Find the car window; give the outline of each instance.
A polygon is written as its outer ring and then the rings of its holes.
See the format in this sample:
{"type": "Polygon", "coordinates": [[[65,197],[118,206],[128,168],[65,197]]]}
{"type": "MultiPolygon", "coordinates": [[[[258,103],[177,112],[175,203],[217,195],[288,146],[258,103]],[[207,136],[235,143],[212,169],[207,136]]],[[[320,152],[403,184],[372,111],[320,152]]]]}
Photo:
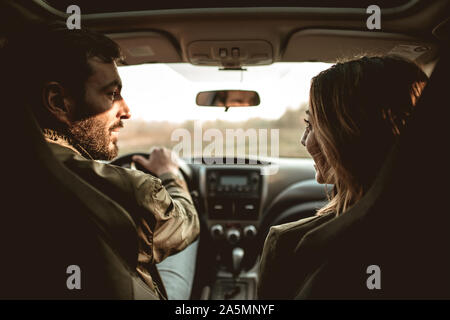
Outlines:
{"type": "Polygon", "coordinates": [[[150,147],[158,145],[172,148],[177,147],[182,157],[199,156],[239,156],[310,157],[300,142],[304,127],[304,119],[309,97],[309,90],[311,78],[324,69],[329,68],[329,63],[277,63],[265,66],[246,67],[244,71],[225,71],[215,67],[195,66],[186,63],[170,64],[150,64],[118,67],[123,84],[122,94],[131,109],[132,118],[125,122],[119,141],[120,154],[135,152],[147,152],[150,147]],[[222,89],[256,90],[259,94],[261,101],[260,106],[231,108],[226,113],[223,107],[200,107],[196,105],[197,92],[222,89]]]}

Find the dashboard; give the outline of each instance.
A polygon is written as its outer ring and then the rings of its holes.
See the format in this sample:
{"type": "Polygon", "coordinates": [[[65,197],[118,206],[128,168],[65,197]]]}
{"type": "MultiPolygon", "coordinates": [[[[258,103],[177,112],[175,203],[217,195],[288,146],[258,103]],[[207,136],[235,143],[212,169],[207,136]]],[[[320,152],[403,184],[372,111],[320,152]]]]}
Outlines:
{"type": "MultiPolygon", "coordinates": [[[[247,159],[197,158],[182,159],[180,169],[188,185],[197,208],[202,226],[202,238],[219,252],[231,250],[236,247],[242,247],[246,252],[247,267],[251,267],[261,250],[266,236],[271,226],[289,222],[313,215],[326,201],[326,186],[318,184],[315,180],[315,172],[312,159],[284,158],[267,158],[256,161],[247,159]]],[[[130,168],[143,169],[132,163],[131,159],[134,154],[128,154],[115,159],[111,164],[130,168]]],[[[140,155],[148,157],[148,153],[135,153],[140,155]]]]}
{"type": "MultiPolygon", "coordinates": [[[[221,299],[225,296],[240,299],[251,299],[255,297],[258,259],[263,247],[264,241],[271,226],[294,221],[314,215],[326,202],[326,186],[318,184],[315,180],[315,171],[312,159],[269,158],[253,161],[245,159],[184,158],[180,164],[180,170],[189,187],[190,192],[198,212],[201,227],[196,272],[198,276],[193,294],[197,297],[203,296],[205,288],[211,288],[208,296],[212,299],[221,299]]],[[[131,161],[133,153],[115,159],[112,164],[143,170],[131,161]]],[[[149,157],[144,152],[138,155],[149,157]]]]}
{"type": "Polygon", "coordinates": [[[191,192],[196,200],[202,225],[202,242],[207,244],[208,248],[206,256],[215,257],[217,261],[209,261],[225,266],[227,270],[232,269],[232,251],[236,248],[242,248],[245,253],[242,268],[248,270],[254,266],[262,249],[264,241],[271,226],[298,220],[313,215],[326,202],[326,188],[315,181],[315,170],[311,159],[268,158],[253,164],[247,159],[235,159],[231,161],[224,161],[219,164],[211,159],[185,159],[189,169],[189,185],[191,192]]]}

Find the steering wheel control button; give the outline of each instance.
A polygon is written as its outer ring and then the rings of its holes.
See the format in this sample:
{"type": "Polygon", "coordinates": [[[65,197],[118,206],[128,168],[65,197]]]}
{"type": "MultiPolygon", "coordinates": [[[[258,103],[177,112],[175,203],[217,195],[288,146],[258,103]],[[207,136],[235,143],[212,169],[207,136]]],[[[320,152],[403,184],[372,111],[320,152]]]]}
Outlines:
{"type": "Polygon", "coordinates": [[[223,238],[224,234],[224,230],[222,225],[218,224],[214,225],[213,225],[210,230],[211,236],[213,239],[218,240],[222,238],[223,238]]]}
{"type": "Polygon", "coordinates": [[[257,231],[256,227],[252,225],[249,225],[244,228],[243,233],[246,238],[253,238],[257,235],[257,231]]]}
{"type": "Polygon", "coordinates": [[[241,237],[240,231],[237,229],[233,227],[233,228],[228,229],[226,235],[227,240],[231,245],[235,245],[236,244],[240,241],[241,237]]]}

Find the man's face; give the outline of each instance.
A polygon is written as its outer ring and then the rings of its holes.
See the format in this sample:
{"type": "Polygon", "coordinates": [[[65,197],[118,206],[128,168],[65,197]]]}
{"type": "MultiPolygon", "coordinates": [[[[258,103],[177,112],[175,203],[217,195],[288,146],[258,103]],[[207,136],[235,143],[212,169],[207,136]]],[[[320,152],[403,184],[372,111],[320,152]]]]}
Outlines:
{"type": "Polygon", "coordinates": [[[85,84],[85,93],[84,102],[74,107],[77,109],[78,116],[70,124],[68,130],[77,143],[91,155],[94,159],[101,160],[110,160],[117,156],[118,150],[117,144],[119,128],[123,127],[122,119],[126,119],[130,118],[130,111],[125,101],[121,96],[121,92],[122,84],[115,63],[105,63],[97,58],[90,58],[89,63],[92,70],[92,74],[85,84]]]}

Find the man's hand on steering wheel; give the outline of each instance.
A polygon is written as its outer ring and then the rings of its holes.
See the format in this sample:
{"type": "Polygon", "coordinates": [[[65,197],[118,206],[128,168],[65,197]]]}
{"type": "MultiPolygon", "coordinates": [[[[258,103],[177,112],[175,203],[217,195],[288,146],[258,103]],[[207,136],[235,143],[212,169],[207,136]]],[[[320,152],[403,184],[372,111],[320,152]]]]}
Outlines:
{"type": "Polygon", "coordinates": [[[168,149],[163,147],[156,147],[151,150],[148,158],[143,157],[139,155],[134,155],[131,160],[139,164],[147,170],[159,176],[165,173],[169,173],[178,174],[179,170],[178,158],[175,153],[168,149]]]}

